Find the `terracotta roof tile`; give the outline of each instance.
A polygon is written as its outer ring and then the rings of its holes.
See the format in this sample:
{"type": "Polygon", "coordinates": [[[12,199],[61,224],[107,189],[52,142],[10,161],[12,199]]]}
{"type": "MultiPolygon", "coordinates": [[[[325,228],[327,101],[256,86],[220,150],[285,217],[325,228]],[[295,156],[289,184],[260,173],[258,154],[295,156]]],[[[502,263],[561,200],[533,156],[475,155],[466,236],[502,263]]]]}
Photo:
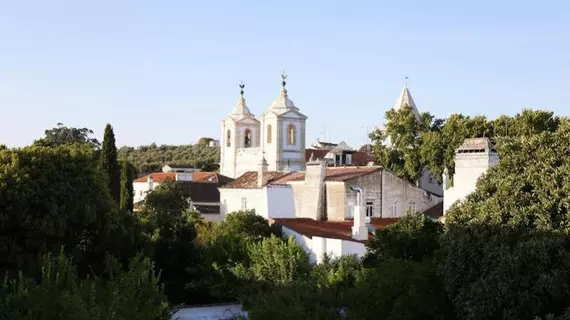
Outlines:
{"type": "MultiPolygon", "coordinates": [[[[192,180],[197,182],[204,183],[212,183],[222,185],[229,183],[234,180],[216,172],[200,172],[202,171],[192,173],[192,180]]],[[[161,183],[168,179],[175,180],[177,172],[169,172],[165,173],[161,172],[155,172],[142,176],[133,181],[136,182],[148,182],[148,178],[152,176],[155,183],[161,183]]]]}
{"type": "MultiPolygon", "coordinates": [[[[273,222],[288,228],[298,233],[311,238],[316,236],[320,237],[345,240],[356,241],[352,237],[353,220],[337,221],[318,221],[308,218],[271,218],[273,222]]],[[[372,218],[370,224],[377,228],[381,228],[399,221],[399,218],[372,218]]],[[[370,238],[374,235],[370,232],[369,236],[370,238]]]]}
{"type": "Polygon", "coordinates": [[[161,172],[155,172],[157,173],[152,173],[134,180],[134,182],[148,182],[148,177],[152,176],[154,182],[159,183],[161,183],[167,180],[175,180],[176,178],[176,173],[174,172],[169,172],[165,173],[161,172]]]}
{"type": "MultiPolygon", "coordinates": [[[[242,188],[247,189],[254,188],[258,188],[257,182],[257,171],[248,171],[233,181],[222,187],[225,188],[242,188]]],[[[265,174],[268,176],[266,185],[272,183],[273,180],[278,179],[284,176],[290,175],[292,173],[287,172],[271,171],[267,171],[265,174]]]]}
{"type": "MultiPolygon", "coordinates": [[[[344,181],[348,180],[373,173],[381,170],[381,167],[377,166],[355,167],[348,166],[346,167],[330,167],[326,168],[326,174],[325,181],[344,181]]],[[[304,180],[305,172],[295,172],[288,175],[282,177],[269,183],[272,184],[278,185],[281,184],[287,184],[287,182],[298,181],[304,180]]]]}

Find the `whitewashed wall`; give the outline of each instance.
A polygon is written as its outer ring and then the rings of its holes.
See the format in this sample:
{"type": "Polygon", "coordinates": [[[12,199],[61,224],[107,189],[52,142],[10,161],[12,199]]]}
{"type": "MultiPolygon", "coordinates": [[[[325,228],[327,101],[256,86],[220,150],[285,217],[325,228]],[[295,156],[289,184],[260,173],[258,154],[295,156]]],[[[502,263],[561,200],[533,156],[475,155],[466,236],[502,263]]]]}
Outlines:
{"type": "Polygon", "coordinates": [[[266,190],[265,188],[259,189],[241,189],[223,188],[219,188],[220,192],[220,212],[223,220],[227,213],[243,210],[242,205],[242,198],[247,199],[247,205],[246,210],[255,209],[257,214],[267,219],[267,205],[266,190]]]}
{"type": "Polygon", "coordinates": [[[266,188],[267,192],[268,217],[273,218],[296,218],[294,197],[292,188],[289,186],[279,186],[270,186],[266,188]]]}

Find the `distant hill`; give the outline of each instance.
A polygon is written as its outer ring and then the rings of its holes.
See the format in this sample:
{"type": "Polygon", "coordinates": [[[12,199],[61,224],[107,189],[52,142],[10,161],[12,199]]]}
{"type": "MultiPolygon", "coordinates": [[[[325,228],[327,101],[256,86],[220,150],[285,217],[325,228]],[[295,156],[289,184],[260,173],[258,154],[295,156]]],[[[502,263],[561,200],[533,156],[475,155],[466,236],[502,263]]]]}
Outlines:
{"type": "Polygon", "coordinates": [[[220,153],[220,147],[211,147],[206,143],[199,143],[192,145],[159,145],[153,144],[142,146],[136,148],[124,146],[119,149],[118,152],[119,159],[125,159],[134,165],[139,173],[156,171],[160,171],[163,165],[170,163],[174,163],[178,165],[192,166],[207,171],[215,171],[219,169],[220,153]]]}

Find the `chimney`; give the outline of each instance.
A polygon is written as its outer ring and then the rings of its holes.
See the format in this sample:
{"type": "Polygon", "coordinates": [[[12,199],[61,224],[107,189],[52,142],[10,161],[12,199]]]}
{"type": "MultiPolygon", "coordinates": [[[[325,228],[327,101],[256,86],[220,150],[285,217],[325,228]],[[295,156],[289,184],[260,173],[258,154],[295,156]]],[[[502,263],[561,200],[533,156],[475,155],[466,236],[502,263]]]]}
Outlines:
{"type": "Polygon", "coordinates": [[[320,160],[315,158],[314,154],[312,154],[309,160],[306,164],[306,168],[303,187],[302,199],[299,217],[308,218],[319,221],[324,219],[326,210],[325,203],[325,191],[326,165],[326,159],[320,160]]]}
{"type": "Polygon", "coordinates": [[[264,156],[263,156],[261,160],[258,165],[257,184],[259,188],[263,187],[267,182],[268,176],[266,173],[268,168],[268,164],[264,156]]]}
{"type": "Polygon", "coordinates": [[[154,183],[152,175],[153,174],[149,175],[148,182],[148,190],[151,191],[153,190],[153,181],[154,183]]]}
{"type": "Polygon", "coordinates": [[[368,240],[368,229],[366,225],[366,220],[365,207],[362,203],[362,197],[363,191],[361,187],[355,186],[350,186],[350,189],[357,192],[357,197],[356,204],[354,207],[354,223],[352,229],[352,237],[356,240],[368,240]]]}

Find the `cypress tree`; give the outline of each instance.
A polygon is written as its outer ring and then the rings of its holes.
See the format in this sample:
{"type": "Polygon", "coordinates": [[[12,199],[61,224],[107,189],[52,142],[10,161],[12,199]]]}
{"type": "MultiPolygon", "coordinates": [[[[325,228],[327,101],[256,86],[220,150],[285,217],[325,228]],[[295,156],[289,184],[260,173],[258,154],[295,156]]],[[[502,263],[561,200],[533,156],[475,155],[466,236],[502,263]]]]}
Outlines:
{"type": "Polygon", "coordinates": [[[119,206],[120,203],[120,174],[121,176],[119,164],[117,160],[117,151],[115,141],[115,136],[111,125],[107,124],[105,128],[104,137],[100,157],[100,167],[106,177],[109,190],[112,197],[119,206]]]}
{"type": "Polygon", "coordinates": [[[121,187],[120,208],[122,212],[133,212],[134,191],[133,188],[134,173],[134,169],[131,164],[124,160],[121,163],[121,187]]]}

